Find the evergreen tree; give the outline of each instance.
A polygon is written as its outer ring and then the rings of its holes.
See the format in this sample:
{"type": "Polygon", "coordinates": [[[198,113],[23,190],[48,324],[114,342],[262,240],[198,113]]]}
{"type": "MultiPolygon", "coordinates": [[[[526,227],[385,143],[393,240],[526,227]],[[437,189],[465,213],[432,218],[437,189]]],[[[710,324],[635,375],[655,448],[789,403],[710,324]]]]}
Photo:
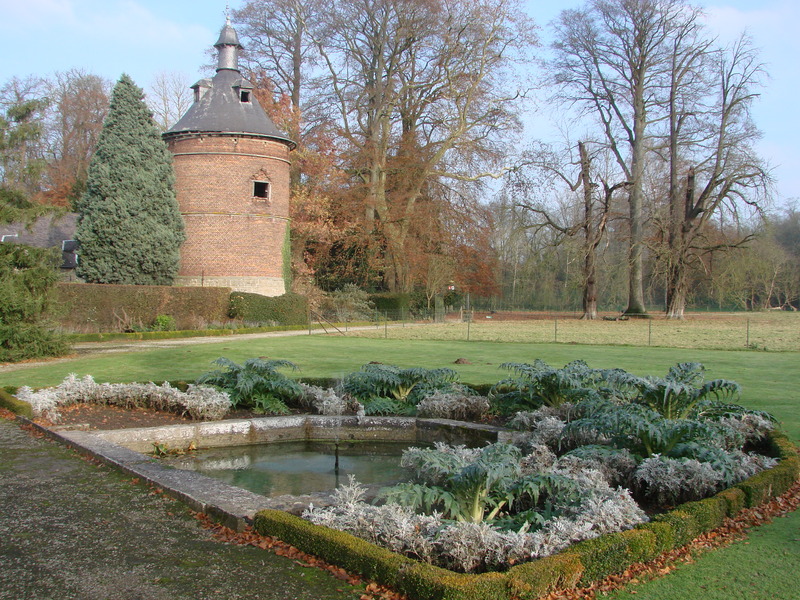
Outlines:
{"type": "Polygon", "coordinates": [[[55,356],[66,353],[68,347],[62,335],[53,330],[52,324],[47,318],[53,307],[53,292],[59,276],[57,269],[61,258],[57,250],[37,248],[4,242],[0,247],[0,362],[15,361],[46,356],[55,356]]]}
{"type": "Polygon", "coordinates": [[[90,283],[141,284],[170,285],[178,269],[179,248],[185,238],[184,227],[174,192],[174,175],[171,155],[162,139],[143,98],[143,92],[128,75],[123,75],[113,90],[110,108],[89,167],[85,192],[76,206],[79,216],[77,236],[80,243],[80,260],[78,275],[90,283]]]}

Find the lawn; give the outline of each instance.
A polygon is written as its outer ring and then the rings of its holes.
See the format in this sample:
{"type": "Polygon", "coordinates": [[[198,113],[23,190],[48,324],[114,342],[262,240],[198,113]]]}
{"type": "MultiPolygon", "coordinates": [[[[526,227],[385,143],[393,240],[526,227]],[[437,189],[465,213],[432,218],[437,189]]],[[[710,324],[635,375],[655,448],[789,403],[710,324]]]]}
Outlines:
{"type": "MultiPolygon", "coordinates": [[[[450,367],[460,371],[462,381],[473,383],[495,382],[507,374],[498,366],[505,361],[528,362],[538,357],[557,367],[578,358],[597,368],[619,367],[640,375],[662,375],[677,362],[696,361],[707,365],[707,377],[731,379],[743,385],[741,404],[774,413],[793,440],[800,441],[800,353],[795,351],[767,352],[750,350],[688,349],[681,348],[484,341],[396,339],[406,331],[413,335],[416,328],[377,329],[375,339],[334,336],[308,336],[248,339],[227,338],[224,342],[94,355],[40,365],[10,367],[0,373],[0,384],[42,386],[58,384],[68,373],[91,374],[99,381],[191,380],[211,367],[210,362],[221,355],[237,361],[256,356],[287,359],[301,367],[299,375],[311,377],[326,376],[339,377],[372,360],[401,366],[450,367]],[[461,357],[471,364],[454,364],[461,357]]],[[[746,541],[699,556],[693,564],[682,566],[669,576],[630,587],[611,596],[615,600],[635,598],[654,600],[678,598],[704,600],[758,598],[784,600],[800,597],[790,575],[799,569],[797,543],[800,538],[800,513],[796,513],[759,528],[746,541]]],[[[793,340],[800,339],[800,320],[785,320],[791,324],[793,340]]],[[[714,336],[712,329],[700,335],[714,336]]],[[[584,340],[598,342],[588,334],[584,340]]]]}
{"type": "Polygon", "coordinates": [[[131,381],[192,380],[212,367],[211,362],[222,355],[238,362],[257,355],[290,360],[301,368],[297,375],[309,377],[340,377],[371,361],[403,366],[448,367],[458,370],[462,381],[470,383],[494,383],[508,374],[498,366],[505,362],[529,362],[538,357],[558,367],[576,359],[583,359],[593,368],[619,367],[639,375],[664,375],[669,367],[679,362],[694,361],[706,364],[708,378],[732,379],[743,386],[742,405],[773,412],[793,440],[800,441],[800,417],[798,393],[800,389],[800,354],[793,352],[770,352],[589,345],[374,339],[315,335],[311,336],[247,339],[230,338],[223,342],[150,349],[142,351],[93,355],[31,367],[22,367],[0,373],[0,383],[4,385],[29,385],[35,387],[55,385],[71,372],[80,375],[91,374],[98,381],[126,382],[131,381]],[[468,360],[471,364],[454,364],[459,357],[468,360]]]}

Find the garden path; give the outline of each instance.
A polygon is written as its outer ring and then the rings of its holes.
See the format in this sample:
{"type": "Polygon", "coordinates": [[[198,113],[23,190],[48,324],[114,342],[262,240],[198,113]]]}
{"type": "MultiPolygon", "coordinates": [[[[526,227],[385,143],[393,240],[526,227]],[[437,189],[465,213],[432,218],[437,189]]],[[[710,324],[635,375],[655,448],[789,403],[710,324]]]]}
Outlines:
{"type": "MultiPolygon", "coordinates": [[[[166,348],[192,345],[217,343],[235,340],[257,339],[261,338],[337,334],[335,330],[314,329],[310,332],[306,330],[294,330],[266,332],[220,336],[205,336],[185,338],[173,338],[158,340],[115,340],[104,342],[80,342],[72,345],[73,354],[64,357],[50,358],[43,360],[33,360],[15,363],[0,363],[0,373],[41,366],[75,359],[77,355],[84,357],[93,355],[122,352],[142,351],[154,348],[166,348]]],[[[348,331],[355,331],[375,329],[375,326],[348,327],[348,331]]],[[[389,325],[391,329],[402,325],[389,325]]]]}
{"type": "Polygon", "coordinates": [[[0,417],[0,600],[57,598],[63,600],[195,600],[209,599],[244,600],[255,599],[340,600],[358,598],[363,591],[336,579],[323,570],[301,567],[294,561],[254,547],[235,546],[215,541],[210,532],[200,527],[184,505],[147,490],[114,470],[87,462],[73,452],[47,440],[33,437],[15,424],[0,417]]]}

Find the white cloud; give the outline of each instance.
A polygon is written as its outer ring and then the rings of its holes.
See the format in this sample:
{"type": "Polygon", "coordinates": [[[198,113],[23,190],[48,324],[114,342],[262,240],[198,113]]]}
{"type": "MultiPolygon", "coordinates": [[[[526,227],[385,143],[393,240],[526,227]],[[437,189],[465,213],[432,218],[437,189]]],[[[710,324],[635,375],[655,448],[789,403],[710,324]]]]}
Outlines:
{"type": "Polygon", "coordinates": [[[3,15],[1,29],[12,29],[36,27],[46,23],[55,23],[74,22],[74,2],[70,0],[0,0],[0,11],[3,15]]]}
{"type": "Polygon", "coordinates": [[[779,43],[787,43],[792,46],[796,46],[798,42],[796,31],[797,24],[800,17],[800,7],[794,2],[780,0],[769,2],[756,2],[757,7],[740,8],[729,4],[721,5],[708,3],[705,10],[709,27],[725,41],[735,39],[742,31],[747,31],[765,45],[774,46],[779,43]]]}
{"type": "Polygon", "coordinates": [[[191,10],[192,0],[170,0],[166,2],[155,0],[0,0],[0,28],[6,47],[19,49],[17,60],[0,63],[0,81],[16,76],[34,74],[42,76],[76,67],[85,69],[114,80],[125,71],[144,85],[155,71],[167,69],[194,73],[205,59],[205,50],[214,42],[216,33],[204,25],[202,9],[191,10]]]}
{"type": "Polygon", "coordinates": [[[0,12],[3,16],[0,28],[18,36],[24,32],[29,36],[35,36],[39,42],[47,43],[50,38],[67,47],[85,45],[111,41],[115,45],[142,45],[149,44],[176,45],[199,36],[213,35],[208,29],[190,23],[188,19],[181,24],[159,14],[158,3],[130,0],[0,0],[0,12]]]}

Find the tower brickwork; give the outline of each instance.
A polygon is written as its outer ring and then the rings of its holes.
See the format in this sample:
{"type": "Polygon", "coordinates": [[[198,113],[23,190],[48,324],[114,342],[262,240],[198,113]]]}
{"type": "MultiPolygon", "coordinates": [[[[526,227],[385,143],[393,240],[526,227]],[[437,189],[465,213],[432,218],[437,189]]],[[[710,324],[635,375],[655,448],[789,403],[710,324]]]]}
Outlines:
{"type": "Polygon", "coordinates": [[[174,157],[177,198],[184,221],[187,239],[182,248],[176,285],[231,287],[234,291],[252,292],[270,296],[283,294],[287,289],[284,279],[285,243],[289,225],[289,152],[295,146],[274,125],[258,104],[252,92],[253,86],[241,77],[238,68],[238,51],[241,47],[235,32],[229,23],[223,28],[216,46],[219,51],[217,74],[194,85],[195,102],[177,124],[163,135],[174,157]]]}

